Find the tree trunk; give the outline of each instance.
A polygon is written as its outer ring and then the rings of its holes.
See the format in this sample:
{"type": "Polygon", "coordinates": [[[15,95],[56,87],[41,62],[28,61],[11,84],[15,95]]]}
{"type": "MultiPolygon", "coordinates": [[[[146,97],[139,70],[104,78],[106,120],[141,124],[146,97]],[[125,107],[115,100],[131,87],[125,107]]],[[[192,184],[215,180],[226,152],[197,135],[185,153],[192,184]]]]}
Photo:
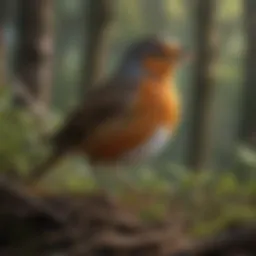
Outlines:
{"type": "Polygon", "coordinates": [[[240,137],[241,141],[251,146],[256,147],[256,103],[255,99],[256,95],[256,74],[255,70],[256,64],[256,2],[253,0],[244,0],[244,13],[245,31],[246,45],[245,68],[245,77],[244,94],[242,110],[242,116],[240,130],[240,137]]]}
{"type": "Polygon", "coordinates": [[[191,169],[196,170],[201,170],[206,167],[209,159],[211,130],[211,113],[214,82],[214,61],[216,53],[215,48],[216,44],[215,21],[216,1],[212,0],[197,0],[195,6],[195,18],[196,22],[195,33],[196,46],[195,55],[196,55],[195,62],[195,73],[193,93],[193,106],[191,136],[189,147],[189,151],[188,164],[191,169]]]}
{"type": "Polygon", "coordinates": [[[112,19],[112,4],[110,0],[89,0],[85,3],[85,7],[87,11],[86,20],[86,26],[87,30],[86,37],[86,47],[83,67],[82,74],[83,72],[81,87],[81,95],[85,94],[87,89],[97,82],[102,78],[104,68],[103,67],[105,63],[104,61],[106,56],[106,42],[107,40],[106,35],[107,29],[112,19]]]}
{"type": "Polygon", "coordinates": [[[7,80],[6,73],[6,60],[7,62],[6,55],[6,47],[5,32],[4,34],[5,27],[9,21],[10,20],[11,8],[13,4],[13,1],[11,0],[1,0],[0,3],[0,87],[6,85],[6,78],[7,80]]]}
{"type": "Polygon", "coordinates": [[[17,101],[23,105],[28,105],[36,102],[41,104],[45,107],[47,106],[50,100],[51,87],[52,83],[52,66],[53,44],[53,0],[18,0],[18,15],[17,20],[18,36],[17,51],[16,53],[15,68],[17,79],[22,88],[22,92],[17,95],[17,101]]]}

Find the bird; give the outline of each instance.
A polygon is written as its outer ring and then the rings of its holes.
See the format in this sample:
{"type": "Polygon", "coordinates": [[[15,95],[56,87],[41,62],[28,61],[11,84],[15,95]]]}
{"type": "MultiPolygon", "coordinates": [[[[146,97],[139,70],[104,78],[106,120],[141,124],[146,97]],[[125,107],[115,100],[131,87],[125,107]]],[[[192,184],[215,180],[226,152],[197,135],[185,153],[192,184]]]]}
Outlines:
{"type": "Polygon", "coordinates": [[[154,35],[152,35],[136,41],[129,46],[123,55],[119,65],[110,77],[102,81],[88,90],[81,103],[66,119],[62,128],[49,139],[53,149],[49,158],[30,172],[29,181],[36,182],[60,160],[69,153],[86,157],[91,166],[123,166],[141,163],[159,155],[162,150],[173,136],[181,120],[181,100],[176,86],[175,77],[181,62],[185,55],[183,47],[178,42],[154,35]]]}

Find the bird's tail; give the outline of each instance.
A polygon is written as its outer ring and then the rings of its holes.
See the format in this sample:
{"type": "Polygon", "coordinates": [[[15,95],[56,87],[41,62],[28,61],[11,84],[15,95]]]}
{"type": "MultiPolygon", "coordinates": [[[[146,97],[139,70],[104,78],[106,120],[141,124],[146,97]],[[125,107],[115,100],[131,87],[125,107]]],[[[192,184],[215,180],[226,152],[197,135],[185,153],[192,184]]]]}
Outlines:
{"type": "Polygon", "coordinates": [[[47,174],[50,170],[60,159],[62,155],[61,153],[54,153],[45,161],[41,164],[33,168],[30,172],[30,174],[28,178],[28,183],[37,183],[41,178],[47,174]]]}

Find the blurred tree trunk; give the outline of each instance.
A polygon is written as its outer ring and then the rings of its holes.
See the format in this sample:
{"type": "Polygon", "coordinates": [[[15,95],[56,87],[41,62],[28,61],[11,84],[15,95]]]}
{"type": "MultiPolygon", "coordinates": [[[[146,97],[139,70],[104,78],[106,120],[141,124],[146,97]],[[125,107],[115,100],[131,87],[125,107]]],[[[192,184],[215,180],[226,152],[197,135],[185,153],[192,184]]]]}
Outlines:
{"type": "Polygon", "coordinates": [[[15,69],[17,80],[22,88],[17,95],[17,102],[23,105],[30,105],[34,103],[37,103],[44,107],[47,107],[50,100],[52,81],[52,67],[53,45],[53,0],[17,0],[18,7],[17,28],[18,32],[17,47],[15,62],[15,69]]]}
{"type": "Polygon", "coordinates": [[[245,75],[244,94],[242,110],[242,115],[240,131],[240,140],[252,146],[256,147],[256,0],[244,0],[244,13],[245,31],[246,45],[245,68],[245,75]]]}
{"type": "Polygon", "coordinates": [[[7,59],[6,52],[6,44],[5,35],[4,30],[5,32],[5,27],[9,21],[10,20],[11,12],[11,8],[13,4],[13,1],[11,0],[1,0],[0,3],[0,87],[6,84],[7,81],[5,80],[7,79],[6,74],[6,63],[7,59]]]}
{"type": "Polygon", "coordinates": [[[216,0],[196,0],[196,4],[194,6],[195,10],[194,11],[196,23],[195,32],[195,46],[196,48],[195,53],[196,57],[195,62],[195,75],[193,87],[193,102],[192,125],[190,141],[188,153],[188,164],[191,169],[201,171],[208,163],[211,144],[210,138],[211,136],[211,112],[214,82],[214,61],[216,53],[215,48],[216,44],[215,23],[216,0]]]}
{"type": "Polygon", "coordinates": [[[106,33],[112,19],[113,3],[109,0],[89,0],[85,2],[85,8],[87,12],[86,17],[86,47],[85,51],[84,62],[82,66],[82,70],[81,95],[85,94],[87,89],[97,82],[101,79],[104,72],[104,67],[106,55],[107,37],[106,33]]]}
{"type": "Polygon", "coordinates": [[[138,3],[139,9],[144,21],[145,27],[146,30],[150,33],[158,33],[165,32],[165,28],[166,30],[168,26],[168,20],[166,8],[165,4],[167,2],[163,0],[139,0],[138,3]]]}

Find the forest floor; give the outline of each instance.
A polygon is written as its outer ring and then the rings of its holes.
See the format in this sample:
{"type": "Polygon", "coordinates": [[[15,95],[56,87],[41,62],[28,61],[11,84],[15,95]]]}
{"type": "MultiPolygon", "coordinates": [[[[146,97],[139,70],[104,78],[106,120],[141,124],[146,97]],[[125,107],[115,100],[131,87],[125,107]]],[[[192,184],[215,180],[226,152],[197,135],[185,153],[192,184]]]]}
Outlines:
{"type": "Polygon", "coordinates": [[[91,193],[83,194],[47,194],[32,190],[18,184],[1,178],[0,183],[0,256],[6,256],[58,255],[82,256],[87,255],[146,255],[153,256],[204,255],[215,256],[226,255],[231,256],[236,255],[251,256],[256,255],[256,222],[229,223],[215,234],[202,237],[193,237],[189,231],[191,223],[188,223],[177,203],[170,212],[160,220],[141,220],[141,206],[155,204],[158,198],[150,199],[149,195],[137,195],[134,201],[134,196],[130,199],[119,201],[102,194],[91,193]]]}

